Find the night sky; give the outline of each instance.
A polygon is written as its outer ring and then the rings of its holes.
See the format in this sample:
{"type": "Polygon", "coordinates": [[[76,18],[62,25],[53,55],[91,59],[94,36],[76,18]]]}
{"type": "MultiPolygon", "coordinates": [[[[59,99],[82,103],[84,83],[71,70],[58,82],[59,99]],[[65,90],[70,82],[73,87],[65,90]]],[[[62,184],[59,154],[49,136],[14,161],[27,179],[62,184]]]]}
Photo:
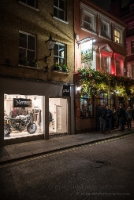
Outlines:
{"type": "MultiPolygon", "coordinates": [[[[108,11],[110,6],[111,0],[90,0],[98,6],[106,10],[107,11],[108,11]]],[[[122,0],[122,7],[126,6],[128,3],[129,2],[131,1],[129,0],[122,0]]]]}

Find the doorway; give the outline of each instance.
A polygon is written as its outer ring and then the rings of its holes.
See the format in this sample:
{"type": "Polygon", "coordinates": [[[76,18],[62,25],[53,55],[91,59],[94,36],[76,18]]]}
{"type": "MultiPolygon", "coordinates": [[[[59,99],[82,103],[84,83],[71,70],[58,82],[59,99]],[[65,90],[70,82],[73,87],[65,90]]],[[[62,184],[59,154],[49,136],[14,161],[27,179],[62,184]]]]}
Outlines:
{"type": "Polygon", "coordinates": [[[49,98],[49,135],[53,135],[66,134],[68,133],[68,102],[66,98],[49,98]]]}

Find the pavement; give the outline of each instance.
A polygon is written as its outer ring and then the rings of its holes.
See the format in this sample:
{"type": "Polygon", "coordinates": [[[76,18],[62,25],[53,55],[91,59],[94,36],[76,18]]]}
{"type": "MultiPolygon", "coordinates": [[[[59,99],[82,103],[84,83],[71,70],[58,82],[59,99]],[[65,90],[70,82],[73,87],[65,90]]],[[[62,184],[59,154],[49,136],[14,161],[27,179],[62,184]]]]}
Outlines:
{"type": "Polygon", "coordinates": [[[131,130],[126,130],[122,132],[118,130],[114,130],[110,132],[106,133],[94,132],[85,133],[72,135],[67,135],[51,136],[49,140],[40,140],[22,143],[9,145],[2,147],[0,147],[0,165],[16,161],[33,157],[50,153],[56,152],[67,149],[81,146],[82,145],[91,144],[102,141],[108,140],[110,139],[122,137],[122,136],[134,134],[134,128],[131,130]]]}

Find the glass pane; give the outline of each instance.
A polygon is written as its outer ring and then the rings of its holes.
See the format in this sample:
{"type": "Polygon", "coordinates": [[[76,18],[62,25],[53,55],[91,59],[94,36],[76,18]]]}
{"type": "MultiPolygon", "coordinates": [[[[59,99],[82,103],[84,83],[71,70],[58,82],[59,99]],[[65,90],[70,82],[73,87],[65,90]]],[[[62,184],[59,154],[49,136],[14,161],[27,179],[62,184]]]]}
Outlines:
{"type": "Polygon", "coordinates": [[[28,49],[35,50],[35,37],[31,36],[28,36],[28,49]]]}
{"type": "Polygon", "coordinates": [[[91,17],[90,17],[86,15],[84,17],[84,21],[90,23],[91,23],[91,17]]]}
{"type": "Polygon", "coordinates": [[[54,0],[54,6],[58,7],[58,0],[54,0]]]}
{"type": "Polygon", "coordinates": [[[26,56],[26,49],[19,48],[19,58],[23,58],[21,57],[25,58],[26,56]]]}
{"type": "Polygon", "coordinates": [[[87,99],[81,98],[80,101],[80,112],[81,118],[87,118],[93,116],[93,110],[92,99],[88,99],[87,97],[87,99]]]}
{"type": "Polygon", "coordinates": [[[56,57],[54,57],[54,64],[58,64],[58,58],[56,57]]]}
{"type": "Polygon", "coordinates": [[[61,59],[60,57],[59,62],[61,65],[65,64],[65,59],[61,59]]]}
{"type": "Polygon", "coordinates": [[[65,9],[64,3],[65,4],[64,0],[59,0],[59,8],[63,10],[65,9]]]}
{"type": "Polygon", "coordinates": [[[27,35],[23,34],[24,33],[19,33],[19,46],[25,48],[27,48],[27,35]]]}
{"type": "Polygon", "coordinates": [[[29,60],[33,60],[31,59],[35,58],[35,52],[33,51],[29,51],[28,49],[27,54],[27,59],[29,60]]]}
{"type": "Polygon", "coordinates": [[[54,16],[58,17],[57,10],[58,9],[54,8],[54,16]]]}
{"type": "Polygon", "coordinates": [[[35,6],[34,1],[36,0],[27,0],[27,4],[34,7],[35,6]]]}
{"type": "Polygon", "coordinates": [[[64,20],[64,11],[59,11],[58,9],[58,16],[57,17],[63,20],[64,20]]]}
{"type": "Polygon", "coordinates": [[[58,46],[59,45],[55,44],[54,49],[54,55],[57,56],[58,56],[58,46]]]}

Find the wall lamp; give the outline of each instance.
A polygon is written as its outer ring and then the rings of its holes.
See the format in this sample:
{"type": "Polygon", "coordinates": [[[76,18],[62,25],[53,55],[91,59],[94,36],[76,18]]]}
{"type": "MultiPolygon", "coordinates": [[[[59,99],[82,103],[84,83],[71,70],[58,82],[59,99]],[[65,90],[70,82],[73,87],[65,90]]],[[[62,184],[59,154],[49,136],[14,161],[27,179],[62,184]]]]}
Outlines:
{"type": "Polygon", "coordinates": [[[50,37],[46,42],[48,50],[50,50],[50,54],[47,56],[45,56],[45,63],[47,60],[47,58],[51,56],[51,52],[54,48],[55,42],[57,42],[53,40],[51,34],[50,37]]]}

